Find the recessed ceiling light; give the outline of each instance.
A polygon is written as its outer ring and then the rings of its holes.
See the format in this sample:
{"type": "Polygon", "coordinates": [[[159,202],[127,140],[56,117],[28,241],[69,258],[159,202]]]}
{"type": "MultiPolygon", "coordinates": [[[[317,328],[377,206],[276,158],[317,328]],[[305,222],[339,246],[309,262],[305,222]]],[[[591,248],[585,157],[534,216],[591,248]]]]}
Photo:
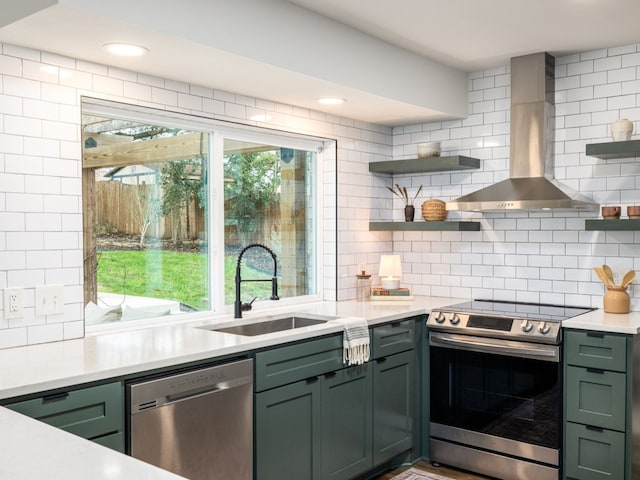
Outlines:
{"type": "Polygon", "coordinates": [[[346,99],[334,97],[323,97],[318,100],[319,103],[326,105],[338,105],[342,104],[346,102],[346,99]]]}
{"type": "Polygon", "coordinates": [[[117,55],[124,56],[141,56],[150,51],[146,48],[138,45],[122,43],[110,43],[103,45],[103,48],[110,53],[117,55]]]}

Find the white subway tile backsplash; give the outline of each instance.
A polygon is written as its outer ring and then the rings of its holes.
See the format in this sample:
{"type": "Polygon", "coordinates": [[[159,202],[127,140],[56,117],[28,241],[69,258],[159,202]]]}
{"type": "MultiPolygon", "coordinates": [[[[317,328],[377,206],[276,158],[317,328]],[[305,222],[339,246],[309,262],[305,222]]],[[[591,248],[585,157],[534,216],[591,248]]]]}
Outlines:
{"type": "MultiPolygon", "coordinates": [[[[577,291],[584,274],[592,267],[575,264],[611,261],[622,255],[640,267],[637,252],[640,234],[604,235],[584,231],[584,217],[576,215],[523,213],[490,214],[450,213],[450,218],[475,218],[482,223],[482,232],[368,232],[368,218],[401,220],[401,211],[379,195],[383,183],[367,174],[368,161],[415,157],[417,142],[441,140],[445,152],[474,156],[483,160],[479,171],[430,174],[402,177],[402,182],[415,187],[421,183],[429,187],[429,194],[446,200],[508,177],[510,98],[509,66],[469,74],[469,115],[466,119],[401,126],[392,129],[286,105],[148,76],[63,57],[59,59],[29,50],[4,46],[0,59],[0,113],[21,117],[22,126],[43,119],[38,143],[27,141],[35,135],[10,119],[8,136],[6,116],[0,124],[0,145],[0,217],[19,230],[0,232],[0,252],[20,252],[24,263],[28,254],[33,271],[18,263],[0,281],[11,283],[60,282],[80,292],[74,303],[66,306],[65,321],[58,324],[4,327],[0,316],[0,346],[82,337],[82,234],[80,164],[78,87],[86,94],[109,96],[134,103],[153,102],[155,107],[187,110],[243,122],[257,110],[269,112],[269,126],[338,138],[338,193],[339,249],[335,244],[335,230],[327,231],[327,252],[337,251],[341,297],[353,296],[351,269],[362,261],[374,267],[381,252],[402,251],[410,285],[415,294],[472,296],[502,299],[582,304],[600,301],[601,292],[577,291]],[[34,69],[41,62],[69,69],[72,76],[49,80],[34,69]],[[19,210],[19,195],[36,193],[47,199],[40,208],[37,201],[19,210]],[[26,69],[28,78],[23,78],[23,62],[32,62],[26,69]]],[[[599,160],[585,156],[586,143],[608,140],[610,122],[627,114],[640,129],[640,96],[636,46],[632,45],[561,57],[556,60],[556,177],[599,201],[640,201],[631,197],[640,187],[640,169],[634,161],[599,160]]],[[[336,217],[333,206],[325,216],[336,217]]],[[[328,298],[337,293],[328,288],[328,298]]]]}
{"type": "Polygon", "coordinates": [[[58,323],[56,324],[51,324],[27,327],[28,343],[33,344],[44,343],[63,340],[64,338],[64,323],[58,323]]]}
{"type": "Polygon", "coordinates": [[[607,101],[608,101],[607,108],[610,110],[630,108],[636,107],[636,100],[635,95],[627,94],[628,95],[623,95],[615,97],[608,98],[607,101]]]}
{"type": "Polygon", "coordinates": [[[584,76],[584,74],[588,74],[594,71],[594,64],[592,60],[586,60],[581,62],[573,63],[567,63],[567,76],[577,75],[584,76]]]}
{"type": "Polygon", "coordinates": [[[632,67],[628,67],[609,71],[608,74],[608,80],[607,78],[608,83],[612,83],[628,81],[636,79],[636,68],[632,67]]]}
{"type": "Polygon", "coordinates": [[[622,66],[622,57],[618,55],[614,56],[599,58],[594,60],[594,71],[596,72],[609,70],[620,69],[622,66]]]}

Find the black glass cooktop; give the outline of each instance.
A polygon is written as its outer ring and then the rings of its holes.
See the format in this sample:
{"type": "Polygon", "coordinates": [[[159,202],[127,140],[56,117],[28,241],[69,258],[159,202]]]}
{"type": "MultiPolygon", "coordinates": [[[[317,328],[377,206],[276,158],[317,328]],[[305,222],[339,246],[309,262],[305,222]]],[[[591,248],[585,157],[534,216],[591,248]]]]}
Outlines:
{"type": "Polygon", "coordinates": [[[451,305],[434,310],[440,311],[470,314],[501,316],[551,321],[560,321],[570,318],[592,311],[595,308],[542,304],[477,299],[470,301],[451,305]]]}

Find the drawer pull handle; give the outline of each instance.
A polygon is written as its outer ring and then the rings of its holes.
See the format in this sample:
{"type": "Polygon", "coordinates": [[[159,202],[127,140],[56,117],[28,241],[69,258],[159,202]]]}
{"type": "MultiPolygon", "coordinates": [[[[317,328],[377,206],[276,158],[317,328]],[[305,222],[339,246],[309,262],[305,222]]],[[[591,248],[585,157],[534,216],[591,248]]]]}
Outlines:
{"type": "Polygon", "coordinates": [[[314,377],[307,378],[306,381],[307,384],[311,384],[316,382],[320,379],[319,378],[318,376],[312,376],[314,377]]]}
{"type": "Polygon", "coordinates": [[[599,374],[603,374],[606,372],[602,369],[589,367],[586,370],[588,371],[586,372],[599,374]]]}
{"type": "Polygon", "coordinates": [[[590,331],[586,333],[586,336],[590,337],[599,338],[604,338],[604,333],[600,332],[598,332],[590,331]]]}
{"type": "Polygon", "coordinates": [[[401,326],[402,324],[402,322],[394,322],[396,323],[392,323],[391,326],[392,328],[396,328],[401,326]]]}
{"type": "Polygon", "coordinates": [[[601,427],[594,426],[590,425],[586,425],[586,429],[591,431],[602,432],[603,432],[603,428],[601,427]]]}
{"type": "Polygon", "coordinates": [[[387,360],[387,358],[386,357],[383,357],[376,359],[376,362],[380,364],[386,362],[387,360]]]}
{"type": "Polygon", "coordinates": [[[59,392],[52,394],[43,396],[43,403],[62,400],[67,398],[70,394],[67,392],[59,392]]]}
{"type": "Polygon", "coordinates": [[[336,372],[329,372],[324,375],[326,379],[327,378],[328,380],[328,378],[332,378],[336,376],[336,372]]]}

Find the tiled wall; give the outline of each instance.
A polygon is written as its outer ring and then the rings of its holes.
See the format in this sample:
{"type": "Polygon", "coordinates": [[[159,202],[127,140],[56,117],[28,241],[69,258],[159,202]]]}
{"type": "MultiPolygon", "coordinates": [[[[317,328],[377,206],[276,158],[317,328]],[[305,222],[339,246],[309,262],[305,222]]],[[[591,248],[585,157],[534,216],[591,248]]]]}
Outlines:
{"type": "MultiPolygon", "coordinates": [[[[205,88],[4,44],[0,56],[0,287],[24,287],[25,318],[7,320],[0,309],[0,348],[79,337],[83,335],[82,308],[82,226],[80,160],[80,95],[85,95],[256,125],[337,139],[337,192],[325,188],[325,298],[343,300],[355,297],[355,276],[361,267],[375,274],[380,254],[395,251],[403,254],[404,280],[416,294],[491,298],[600,306],[603,290],[591,267],[608,262],[619,274],[628,269],[640,269],[640,232],[586,232],[583,224],[589,213],[521,213],[450,214],[481,221],[481,232],[368,232],[368,220],[402,219],[400,204],[393,203],[384,187],[392,182],[388,176],[368,174],[368,162],[415,157],[417,143],[440,139],[445,153],[459,153],[482,159],[478,171],[399,176],[394,180],[413,189],[422,184],[425,189],[415,206],[430,197],[447,200],[508,177],[510,82],[508,66],[469,75],[469,116],[463,120],[390,128],[230,93],[205,88]],[[36,317],[33,310],[35,284],[65,284],[65,315],[36,317]],[[264,112],[271,117],[265,125],[249,118],[264,112]]],[[[608,125],[619,117],[629,118],[640,130],[640,46],[633,45],[556,59],[556,178],[603,204],[640,204],[640,165],[637,158],[604,160],[585,156],[586,143],[608,140],[608,125]]],[[[639,310],[640,287],[634,287],[632,308],[639,310]]],[[[332,161],[326,171],[336,168],[332,161]]]]}
{"type": "MultiPolygon", "coordinates": [[[[83,95],[257,125],[250,117],[266,113],[270,118],[268,122],[259,124],[271,128],[338,139],[338,187],[333,183],[325,186],[324,233],[325,298],[329,299],[353,297],[354,253],[363,252],[354,229],[367,228],[361,214],[368,209],[370,190],[367,169],[368,161],[389,159],[391,151],[391,129],[263,100],[131,72],[47,53],[4,44],[0,56],[0,287],[23,287],[25,314],[22,319],[6,319],[0,308],[0,348],[82,337],[83,333],[82,249],[80,99],[83,95]],[[64,284],[65,315],[35,316],[34,311],[34,287],[41,284],[64,284]],[[336,264],[339,268],[339,287],[336,281],[336,264]]],[[[326,173],[335,173],[336,161],[330,158],[323,167],[326,173]]]]}
{"type": "MultiPolygon", "coordinates": [[[[378,234],[381,239],[393,239],[393,249],[403,256],[404,280],[417,294],[499,299],[581,305],[602,306],[603,287],[591,268],[607,262],[619,276],[629,269],[640,269],[640,231],[584,231],[585,218],[596,218],[599,214],[514,212],[504,213],[467,213],[451,212],[449,217],[480,220],[481,232],[403,232],[378,234]]],[[[640,133],[640,45],[630,45],[556,58],[555,178],[601,204],[623,205],[623,217],[627,205],[640,204],[640,158],[602,159],[585,156],[585,144],[610,141],[609,125],[617,118],[627,118],[634,122],[634,132],[640,133]]],[[[473,171],[397,176],[394,181],[416,188],[421,183],[427,191],[416,203],[417,210],[424,199],[432,197],[448,200],[508,177],[510,101],[510,72],[508,66],[469,75],[469,116],[461,121],[421,124],[395,128],[393,132],[393,159],[415,158],[418,142],[440,140],[444,153],[462,154],[482,159],[480,169],[473,171]]],[[[401,205],[395,203],[389,212],[389,201],[376,200],[372,201],[374,219],[401,218],[401,205]]],[[[384,199],[384,177],[373,178],[375,195],[384,199]]],[[[632,289],[632,309],[640,310],[640,286],[632,289]]]]}

